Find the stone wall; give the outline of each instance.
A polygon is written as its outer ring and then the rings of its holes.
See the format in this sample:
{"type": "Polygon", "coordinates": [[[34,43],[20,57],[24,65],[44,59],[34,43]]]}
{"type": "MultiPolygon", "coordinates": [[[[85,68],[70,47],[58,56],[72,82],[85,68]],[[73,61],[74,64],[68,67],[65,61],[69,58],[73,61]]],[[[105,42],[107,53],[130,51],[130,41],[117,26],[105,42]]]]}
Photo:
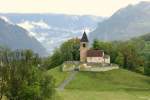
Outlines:
{"type": "Polygon", "coordinates": [[[100,67],[94,67],[88,66],[86,67],[82,68],[84,67],[80,68],[80,71],[89,71],[96,72],[107,71],[115,69],[119,69],[119,66],[114,66],[100,67]]]}
{"type": "Polygon", "coordinates": [[[80,62],[78,61],[67,61],[63,63],[62,67],[62,71],[74,71],[77,66],[79,66],[80,62]]]}
{"type": "Polygon", "coordinates": [[[115,69],[119,69],[119,66],[115,64],[107,64],[93,63],[83,63],[76,61],[70,61],[68,62],[64,62],[64,64],[62,66],[62,71],[72,71],[76,70],[81,71],[90,71],[94,72],[107,71],[115,69]]]}

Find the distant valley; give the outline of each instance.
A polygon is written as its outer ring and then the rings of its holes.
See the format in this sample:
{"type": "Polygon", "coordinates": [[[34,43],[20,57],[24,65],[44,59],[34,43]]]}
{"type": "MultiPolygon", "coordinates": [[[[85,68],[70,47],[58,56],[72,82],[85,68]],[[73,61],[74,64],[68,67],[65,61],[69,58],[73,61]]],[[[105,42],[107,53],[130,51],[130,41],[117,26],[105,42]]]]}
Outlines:
{"type": "Polygon", "coordinates": [[[17,25],[25,29],[29,32],[28,35],[28,36],[36,38],[46,49],[48,53],[52,53],[52,51],[56,48],[62,43],[67,40],[74,37],[78,37],[82,36],[83,31],[86,30],[87,34],[88,33],[92,31],[96,28],[98,22],[100,22],[104,20],[106,18],[100,17],[86,15],[84,16],[71,15],[57,14],[0,14],[1,18],[5,20],[9,23],[12,23],[17,25]]]}

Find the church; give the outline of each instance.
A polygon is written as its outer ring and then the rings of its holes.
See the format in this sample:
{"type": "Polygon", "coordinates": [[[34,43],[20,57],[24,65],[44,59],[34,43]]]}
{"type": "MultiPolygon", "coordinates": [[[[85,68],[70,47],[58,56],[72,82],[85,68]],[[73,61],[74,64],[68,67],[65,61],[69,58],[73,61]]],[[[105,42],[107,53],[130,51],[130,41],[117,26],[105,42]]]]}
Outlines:
{"type": "Polygon", "coordinates": [[[82,38],[80,40],[80,62],[87,63],[95,63],[106,64],[110,64],[110,56],[105,54],[103,50],[99,50],[89,49],[89,41],[87,36],[85,32],[84,31],[82,38]]]}
{"type": "Polygon", "coordinates": [[[110,61],[110,56],[106,54],[105,54],[104,50],[96,49],[97,50],[93,49],[90,49],[89,46],[89,41],[86,33],[84,31],[83,35],[80,40],[80,61],[67,61],[63,63],[62,71],[89,71],[95,72],[106,71],[114,69],[118,69],[119,68],[118,65],[114,64],[111,64],[110,61]]]}

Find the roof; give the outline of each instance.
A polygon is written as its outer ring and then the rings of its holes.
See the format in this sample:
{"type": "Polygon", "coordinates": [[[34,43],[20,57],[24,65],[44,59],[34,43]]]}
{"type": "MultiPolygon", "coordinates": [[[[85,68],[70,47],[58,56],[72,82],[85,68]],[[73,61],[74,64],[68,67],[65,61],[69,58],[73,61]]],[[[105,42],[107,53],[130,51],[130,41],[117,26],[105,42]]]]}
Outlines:
{"type": "Polygon", "coordinates": [[[87,37],[86,32],[84,32],[82,37],[80,41],[83,42],[88,42],[88,38],[87,37]]]}
{"type": "Polygon", "coordinates": [[[88,50],[87,53],[87,57],[103,57],[103,51],[101,50],[88,50]]]}

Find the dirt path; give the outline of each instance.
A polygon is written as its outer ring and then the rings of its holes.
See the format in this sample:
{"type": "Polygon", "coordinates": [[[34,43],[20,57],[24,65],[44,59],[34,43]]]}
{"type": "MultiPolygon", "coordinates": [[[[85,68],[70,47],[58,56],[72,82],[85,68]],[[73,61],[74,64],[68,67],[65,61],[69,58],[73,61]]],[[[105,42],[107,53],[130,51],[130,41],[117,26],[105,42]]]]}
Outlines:
{"type": "Polygon", "coordinates": [[[65,79],[60,85],[57,89],[59,91],[63,91],[66,85],[75,78],[75,76],[78,72],[77,71],[73,71],[68,78],[65,79]]]}

